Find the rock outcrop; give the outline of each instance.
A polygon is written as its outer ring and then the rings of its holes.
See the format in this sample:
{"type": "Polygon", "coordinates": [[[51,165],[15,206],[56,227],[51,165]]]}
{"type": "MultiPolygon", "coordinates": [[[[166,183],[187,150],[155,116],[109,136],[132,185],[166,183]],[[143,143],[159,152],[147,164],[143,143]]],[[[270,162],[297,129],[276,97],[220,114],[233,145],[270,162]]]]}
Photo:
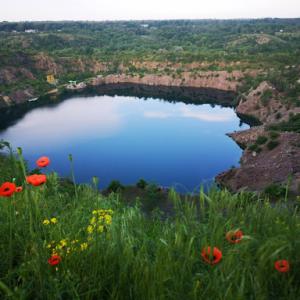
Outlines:
{"type": "Polygon", "coordinates": [[[287,178],[291,175],[291,184],[290,191],[296,193],[300,193],[300,133],[284,132],[280,133],[276,141],[277,146],[270,150],[266,144],[258,146],[259,152],[249,150],[249,146],[254,145],[259,137],[269,137],[270,133],[267,129],[268,125],[288,120],[291,114],[296,114],[300,113],[300,108],[290,105],[285,105],[281,98],[283,97],[267,82],[262,82],[258,87],[250,92],[238,105],[236,109],[237,113],[241,115],[253,117],[260,121],[263,125],[251,128],[247,130],[227,134],[244,150],[240,162],[240,167],[231,169],[222,173],[216,177],[216,181],[221,185],[226,187],[235,192],[244,189],[255,191],[261,191],[270,184],[283,184],[287,182],[287,178]]]}
{"type": "Polygon", "coordinates": [[[300,112],[300,107],[294,107],[290,105],[288,106],[284,104],[282,100],[283,96],[279,94],[273,86],[268,83],[269,82],[264,81],[255,89],[250,92],[245,98],[241,100],[236,109],[237,113],[241,115],[249,116],[254,117],[264,124],[276,123],[288,120],[291,113],[295,114],[300,112]]]}
{"type": "MultiPolygon", "coordinates": [[[[283,132],[278,138],[278,146],[271,150],[264,146],[264,149],[259,153],[249,150],[245,150],[241,159],[239,168],[233,168],[216,176],[216,181],[221,185],[226,187],[235,192],[243,190],[258,191],[262,191],[266,187],[272,184],[285,184],[291,175],[290,190],[292,192],[298,194],[300,193],[300,133],[283,132]]],[[[237,143],[247,144],[252,143],[257,133],[261,134],[262,128],[257,128],[240,132],[235,135],[231,135],[237,143]]]]}
{"type": "Polygon", "coordinates": [[[265,130],[264,126],[255,126],[257,127],[253,127],[247,130],[232,132],[234,133],[228,133],[227,135],[231,138],[243,149],[244,149],[250,144],[254,144],[259,136],[261,136],[265,134],[265,130]]]}

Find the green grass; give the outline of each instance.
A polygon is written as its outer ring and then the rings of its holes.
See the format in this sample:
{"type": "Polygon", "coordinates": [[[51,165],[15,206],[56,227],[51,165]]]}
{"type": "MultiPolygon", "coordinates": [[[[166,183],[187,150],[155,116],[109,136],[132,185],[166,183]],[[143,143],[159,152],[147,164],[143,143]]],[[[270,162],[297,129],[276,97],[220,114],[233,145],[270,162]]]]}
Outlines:
{"type": "MultiPolygon", "coordinates": [[[[300,227],[299,204],[283,199],[274,204],[251,193],[232,194],[225,190],[212,190],[207,194],[202,192],[192,201],[187,195],[184,199],[171,189],[168,198],[173,207],[173,213],[168,218],[157,210],[146,216],[141,210],[142,199],[131,206],[125,205],[120,195],[113,193],[107,196],[101,195],[93,185],[77,185],[75,194],[73,184],[63,190],[56,174],[48,174],[47,184],[37,187],[28,186],[21,178],[20,173],[14,176],[24,188],[23,192],[14,194],[11,198],[0,198],[0,214],[1,218],[0,237],[0,299],[7,299],[221,299],[300,299],[300,227]],[[103,232],[88,233],[87,229],[93,216],[93,211],[99,209],[113,209],[111,224],[106,224],[103,232]],[[216,246],[224,253],[221,262],[213,266],[206,264],[201,257],[201,249],[207,246],[216,246]],[[56,268],[46,263],[52,252],[47,246],[52,241],[56,244],[65,239],[68,245],[57,250],[62,258],[61,263],[56,268]],[[239,244],[230,244],[225,238],[225,233],[232,229],[241,229],[245,236],[239,244]],[[291,266],[290,273],[280,273],[274,269],[274,262],[279,259],[288,259],[291,266]],[[58,220],[56,224],[43,225],[43,221],[54,217],[58,220]],[[87,242],[87,249],[81,250],[79,245],[87,242]]],[[[2,176],[2,167],[0,177],[2,181],[8,180],[8,174],[15,172],[10,169],[2,176]]],[[[12,163],[7,159],[7,169],[12,163]]]]}

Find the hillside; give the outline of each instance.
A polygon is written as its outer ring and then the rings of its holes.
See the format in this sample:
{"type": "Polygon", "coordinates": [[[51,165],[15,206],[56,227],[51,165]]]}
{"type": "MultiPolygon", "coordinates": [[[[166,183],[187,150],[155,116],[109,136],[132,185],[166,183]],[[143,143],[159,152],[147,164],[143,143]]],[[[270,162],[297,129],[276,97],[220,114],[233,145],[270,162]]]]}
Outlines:
{"type": "MultiPolygon", "coordinates": [[[[138,189],[144,191],[144,196],[129,203],[122,194],[117,192],[101,195],[95,188],[97,182],[95,178],[92,185],[75,185],[71,182],[62,182],[55,173],[40,177],[28,177],[31,173],[26,167],[18,149],[19,156],[4,159],[0,158],[0,210],[2,222],[0,232],[1,241],[0,250],[0,298],[5,299],[55,299],[63,297],[67,299],[199,299],[207,298],[212,299],[298,299],[300,295],[299,284],[300,276],[299,269],[300,234],[299,199],[294,202],[283,195],[275,205],[267,198],[244,192],[232,195],[227,190],[219,191],[213,189],[206,195],[202,190],[197,197],[181,196],[171,189],[167,193],[168,211],[158,210],[160,191],[140,184],[138,189]],[[14,177],[13,183],[3,183],[14,177]],[[215,251],[211,256],[207,247],[215,251]],[[14,184],[19,188],[14,190],[14,184]]],[[[45,173],[41,167],[34,173],[45,173]]]]}

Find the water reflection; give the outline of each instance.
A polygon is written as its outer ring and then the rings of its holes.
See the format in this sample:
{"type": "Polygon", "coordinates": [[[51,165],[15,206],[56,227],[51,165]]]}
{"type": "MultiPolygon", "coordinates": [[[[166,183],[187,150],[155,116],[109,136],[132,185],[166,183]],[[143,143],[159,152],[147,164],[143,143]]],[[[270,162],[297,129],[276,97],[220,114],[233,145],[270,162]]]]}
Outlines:
{"type": "Polygon", "coordinates": [[[162,119],[180,117],[196,119],[206,122],[230,122],[236,119],[236,115],[232,109],[228,108],[215,107],[214,109],[208,105],[203,105],[199,106],[193,105],[178,104],[171,112],[161,111],[145,111],[143,115],[147,118],[153,118],[162,119]]]}
{"type": "Polygon", "coordinates": [[[192,118],[208,122],[230,122],[236,119],[236,116],[233,110],[228,108],[227,109],[218,107],[211,109],[211,106],[208,110],[207,105],[201,105],[197,110],[189,108],[190,107],[182,107],[181,110],[182,116],[188,118],[192,118]]]}
{"type": "Polygon", "coordinates": [[[3,139],[17,143],[27,148],[34,148],[42,144],[48,145],[50,143],[63,143],[65,144],[75,142],[78,137],[86,138],[87,139],[91,137],[96,136],[100,138],[110,136],[116,133],[122,126],[122,115],[120,111],[120,103],[114,101],[110,101],[109,97],[104,97],[103,101],[97,101],[97,98],[92,98],[86,103],[80,98],[63,102],[55,108],[45,108],[37,109],[29,113],[19,122],[6,130],[2,136],[3,139]]]}

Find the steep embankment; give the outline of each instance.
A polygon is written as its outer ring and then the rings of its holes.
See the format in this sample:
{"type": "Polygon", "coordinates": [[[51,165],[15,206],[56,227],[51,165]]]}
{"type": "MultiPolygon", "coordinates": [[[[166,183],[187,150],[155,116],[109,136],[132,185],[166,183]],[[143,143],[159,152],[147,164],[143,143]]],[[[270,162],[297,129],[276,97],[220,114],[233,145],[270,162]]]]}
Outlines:
{"type": "Polygon", "coordinates": [[[59,80],[58,84],[63,86],[70,79],[84,80],[88,77],[94,77],[99,74],[104,75],[100,78],[96,78],[92,81],[92,85],[122,83],[128,83],[158,86],[177,86],[218,89],[224,91],[236,91],[245,75],[252,76],[256,74],[254,71],[226,71],[227,67],[234,68],[238,63],[226,64],[221,62],[217,65],[223,71],[208,71],[210,65],[208,62],[183,64],[184,63],[177,63],[149,61],[144,62],[140,61],[131,61],[126,64],[122,63],[116,66],[109,62],[105,62],[85,57],[74,58],[66,57],[53,57],[43,52],[34,55],[30,55],[22,53],[17,55],[14,61],[9,62],[0,68],[0,107],[8,106],[25,102],[46,93],[54,87],[46,82],[47,74],[52,74],[59,80]]]}
{"type": "Polygon", "coordinates": [[[190,72],[182,72],[180,76],[181,77],[177,77],[168,75],[163,75],[149,74],[142,76],[133,76],[124,74],[118,75],[109,75],[104,77],[96,78],[92,80],[92,85],[111,84],[128,83],[149,85],[156,86],[176,86],[204,88],[208,88],[221,90],[226,91],[236,91],[239,83],[239,79],[243,78],[243,73],[239,71],[233,71],[231,74],[226,71],[207,71],[205,72],[200,72],[196,75],[190,72]]]}
{"type": "Polygon", "coordinates": [[[273,132],[269,129],[269,125],[278,123],[289,120],[290,116],[300,113],[300,107],[284,104],[282,97],[273,87],[266,82],[262,82],[257,88],[249,93],[237,106],[236,110],[238,114],[253,117],[260,121],[262,125],[246,130],[229,134],[229,136],[241,146],[244,150],[243,154],[240,161],[240,167],[229,170],[218,175],[216,179],[218,183],[229,188],[234,191],[238,191],[242,189],[261,191],[272,184],[283,184],[287,183],[287,179],[290,178],[290,190],[295,193],[300,193],[300,134],[293,132],[273,132]]]}

